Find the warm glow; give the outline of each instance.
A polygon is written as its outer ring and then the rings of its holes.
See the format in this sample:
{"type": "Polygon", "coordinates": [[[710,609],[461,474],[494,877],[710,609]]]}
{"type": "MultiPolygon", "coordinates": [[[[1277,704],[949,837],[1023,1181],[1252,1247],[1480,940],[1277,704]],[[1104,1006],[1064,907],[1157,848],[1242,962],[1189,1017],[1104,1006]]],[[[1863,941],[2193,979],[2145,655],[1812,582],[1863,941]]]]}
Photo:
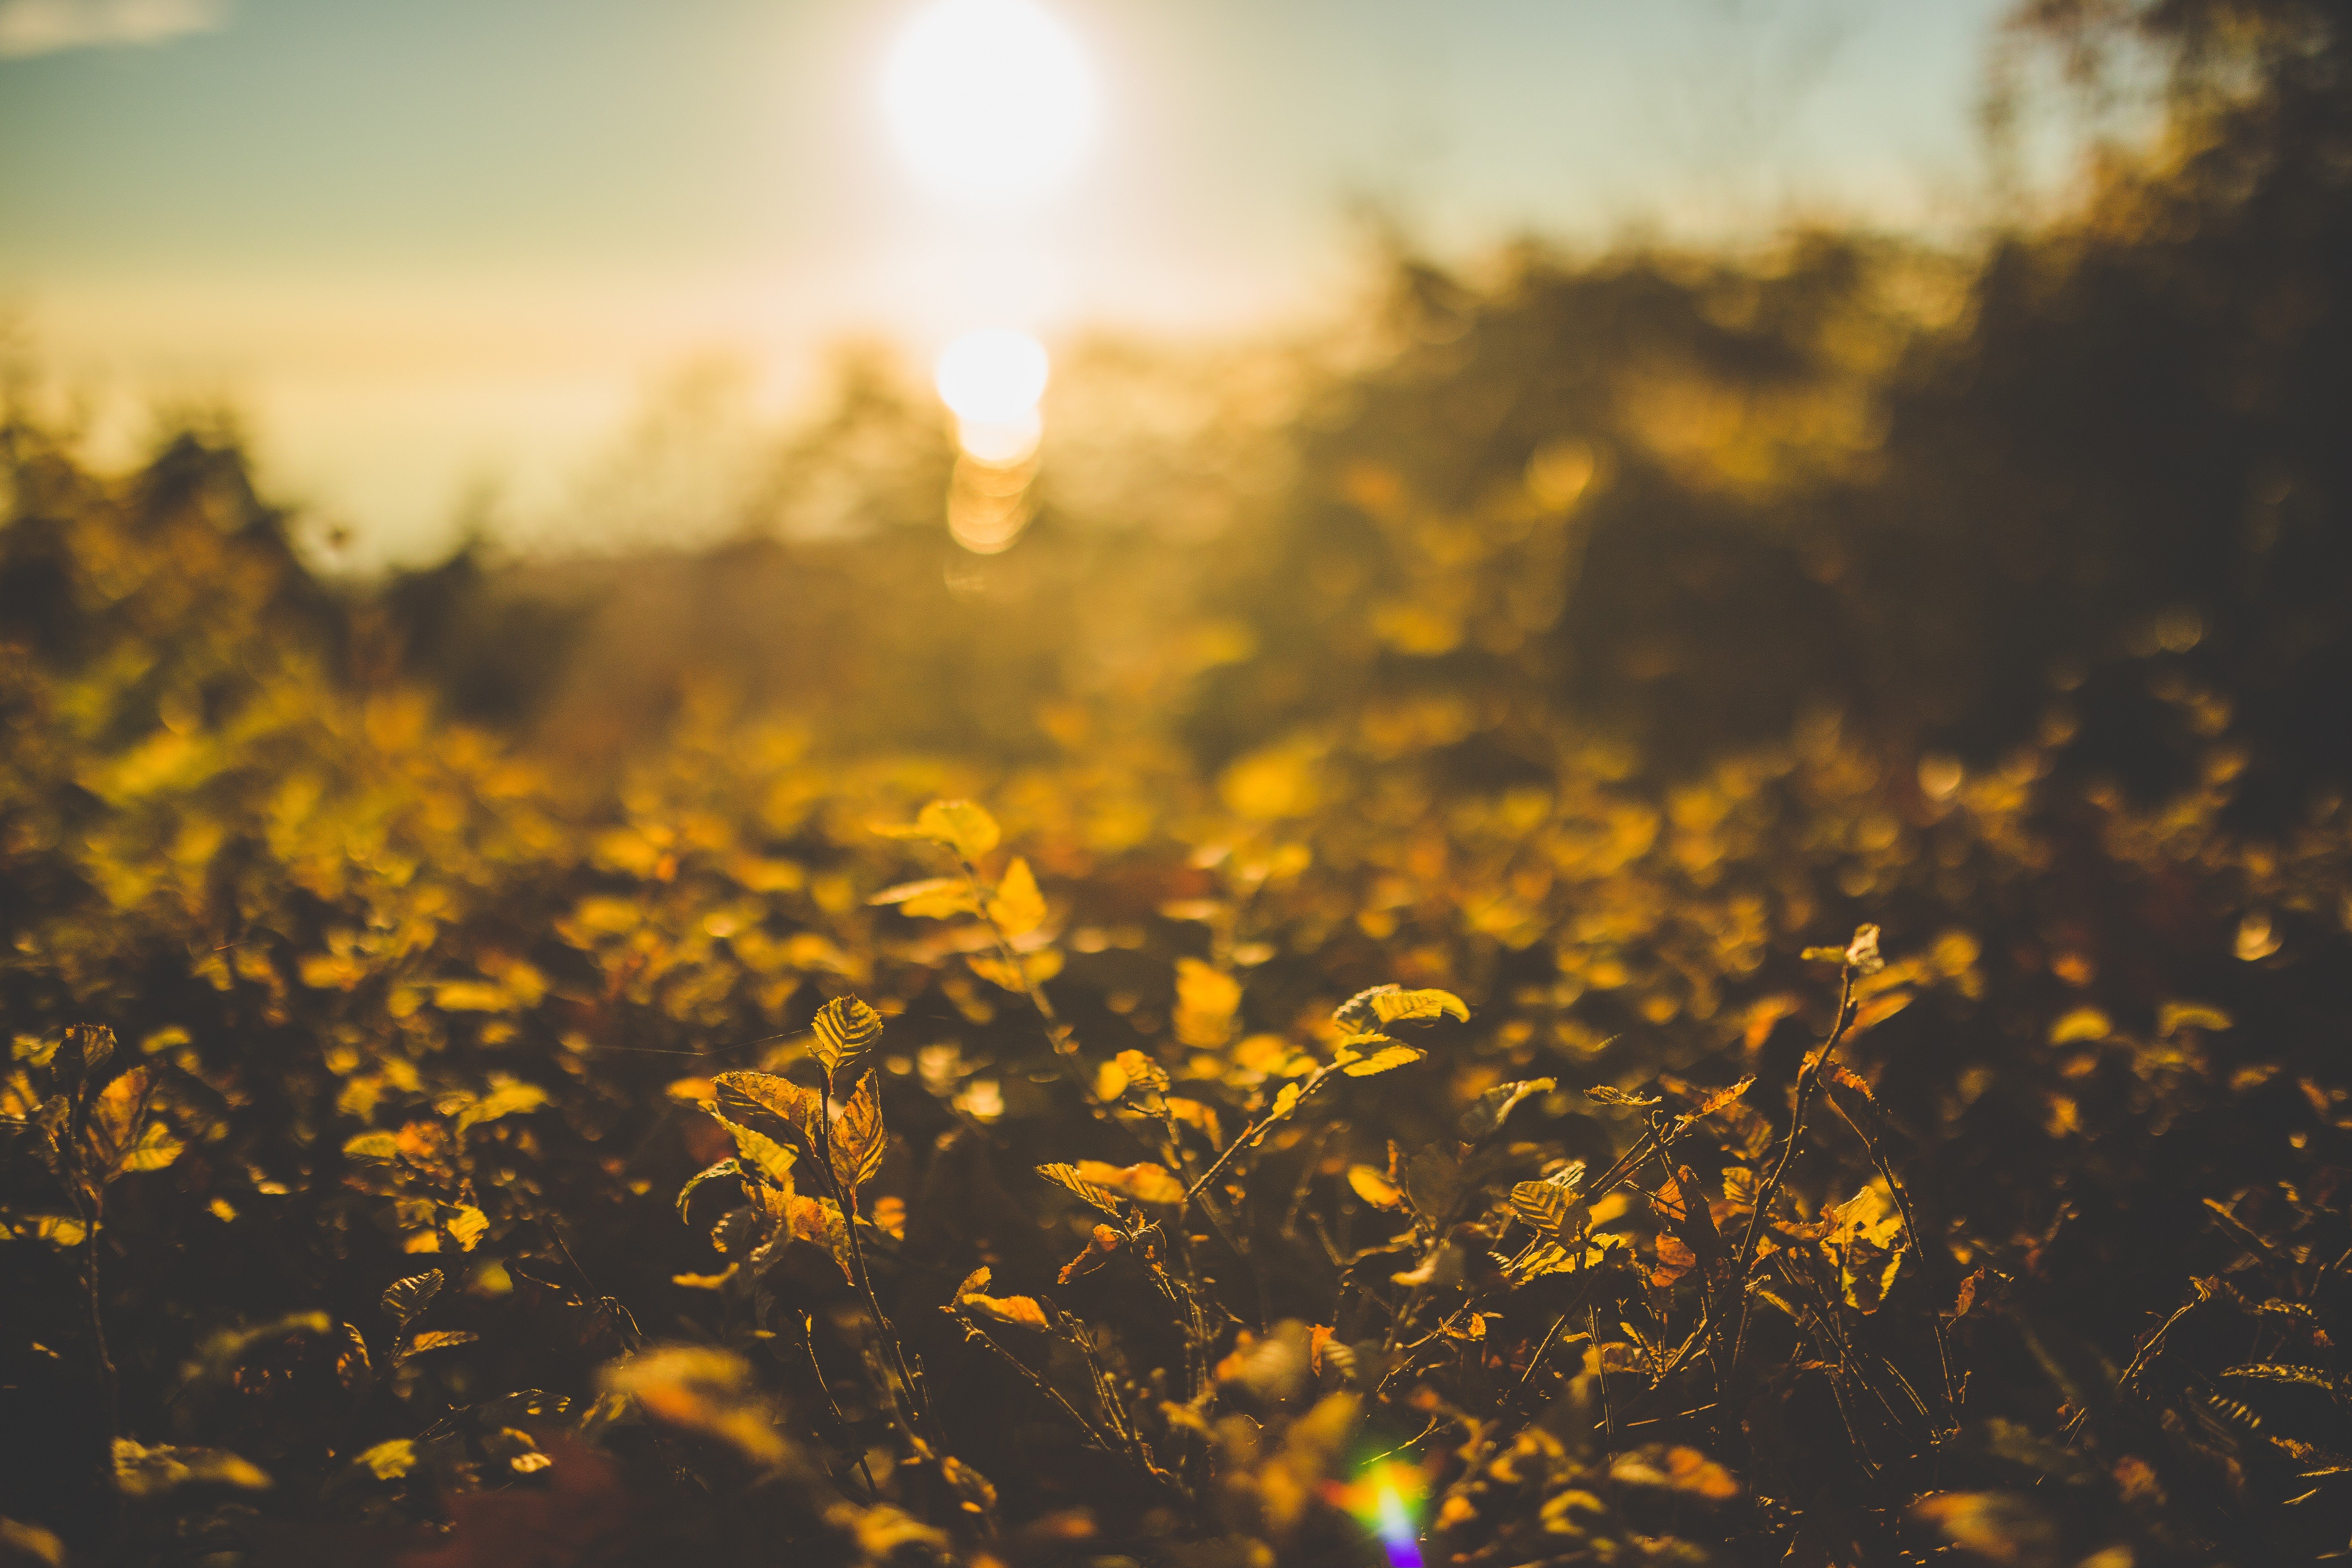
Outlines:
{"type": "Polygon", "coordinates": [[[1045,388],[1050,369],[1046,350],[1034,338],[1018,331],[998,328],[973,331],[952,342],[940,354],[935,366],[936,384],[943,402],[964,422],[975,425],[997,425],[1022,422],[1033,413],[1045,388]]]}
{"type": "Polygon", "coordinates": [[[1048,15],[1029,0],[936,0],[913,19],[889,59],[884,84],[885,106],[902,150],[920,177],[944,194],[982,203],[1044,195],[1075,168],[1094,118],[1095,92],[1086,63],[1072,40],[1048,15]]]}

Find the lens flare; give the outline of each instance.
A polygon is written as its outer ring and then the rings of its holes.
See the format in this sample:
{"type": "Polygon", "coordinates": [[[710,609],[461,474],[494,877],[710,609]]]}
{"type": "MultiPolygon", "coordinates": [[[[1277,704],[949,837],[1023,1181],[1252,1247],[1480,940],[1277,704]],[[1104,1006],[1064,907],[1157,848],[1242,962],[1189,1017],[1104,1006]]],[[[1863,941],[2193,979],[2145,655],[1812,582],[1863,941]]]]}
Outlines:
{"type": "Polygon", "coordinates": [[[1096,92],[1086,62],[1074,42],[1034,0],[939,0],[912,20],[890,58],[884,79],[884,105],[901,150],[920,179],[945,195],[986,203],[1034,198],[1058,184],[1078,163],[1094,120],[1096,92]]]}
{"type": "Polygon", "coordinates": [[[1034,338],[1014,330],[997,328],[971,332],[950,342],[936,361],[935,380],[940,397],[960,419],[975,424],[1006,424],[1019,421],[1033,413],[1046,386],[1050,369],[1046,351],[1034,338]]]}
{"type": "Polygon", "coordinates": [[[1395,1463],[1383,1463],[1371,1468],[1344,1489],[1345,1506],[1381,1539],[1391,1568],[1423,1568],[1415,1510],[1425,1491],[1425,1477],[1417,1468],[1395,1463]]]}

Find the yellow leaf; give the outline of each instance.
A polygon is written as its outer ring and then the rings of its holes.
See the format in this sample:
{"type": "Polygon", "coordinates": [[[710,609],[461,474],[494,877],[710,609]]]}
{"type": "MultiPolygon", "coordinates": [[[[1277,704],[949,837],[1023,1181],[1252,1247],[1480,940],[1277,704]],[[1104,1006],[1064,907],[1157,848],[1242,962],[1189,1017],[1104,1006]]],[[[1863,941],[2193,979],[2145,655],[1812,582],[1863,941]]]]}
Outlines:
{"type": "Polygon", "coordinates": [[[1024,1296],[994,1298],[980,1294],[960,1296],[959,1306],[964,1310],[996,1321],[1039,1330],[1048,1329],[1049,1324],[1043,1309],[1034,1299],[1024,1296]]]}
{"type": "Polygon", "coordinates": [[[2056,1045],[2083,1041],[2097,1041],[2105,1039],[2114,1032],[2108,1016],[2095,1008],[2083,1007],[2073,1010],[2058,1020],[2049,1031],[2050,1044],[2056,1045]]]}
{"type": "Polygon", "coordinates": [[[1060,973],[1065,960],[1059,950],[1048,947],[1022,956],[1018,972],[997,956],[975,953],[967,956],[967,963],[976,974],[1004,990],[1017,992],[1028,986],[1041,985],[1060,973]]]}
{"type": "Polygon", "coordinates": [[[1080,1161],[1076,1168],[1079,1179],[1145,1204],[1173,1205],[1183,1203],[1185,1195],[1184,1184],[1159,1163],[1144,1163],[1118,1168],[1099,1161],[1080,1161]]]}
{"type": "Polygon", "coordinates": [[[717,1074],[713,1080],[718,1104],[741,1121],[754,1111],[773,1116],[814,1145],[815,1121],[822,1113],[821,1098],[817,1091],[772,1074],[751,1070],[734,1070],[717,1074]]]}
{"type": "Polygon", "coordinates": [[[731,1121],[715,1110],[709,1113],[734,1137],[741,1160],[768,1178],[771,1184],[790,1190],[793,1184],[791,1172],[797,1157],[795,1152],[756,1130],[731,1121]]]}
{"type": "Polygon", "coordinates": [[[1850,1026],[1850,1034],[1859,1034],[1893,1016],[1906,1008],[1914,999],[1914,993],[1906,989],[1898,989],[1877,996],[1859,1007],[1850,1026]]]}
{"type": "Polygon", "coordinates": [[[1360,1199],[1379,1209],[1391,1210],[1401,1207],[1404,1200],[1402,1189],[1377,1168],[1367,1164],[1352,1164],[1348,1170],[1347,1178],[1350,1186],[1360,1199]]]}
{"type": "Polygon", "coordinates": [[[17,1217],[13,1227],[16,1234],[31,1237],[62,1248],[68,1248],[80,1245],[88,1237],[88,1229],[81,1221],[68,1216],[49,1215],[32,1215],[17,1217]]]}
{"type": "Polygon", "coordinates": [[[872,896],[867,904],[879,907],[898,906],[903,914],[917,918],[942,919],[981,912],[979,902],[968,880],[961,877],[929,879],[896,885],[872,896]]]}
{"type": "Polygon", "coordinates": [[[488,1227],[487,1216],[478,1206],[468,1205],[451,1205],[445,1210],[440,1224],[457,1243],[461,1251],[471,1251],[479,1243],[488,1227]]]}
{"type": "Polygon", "coordinates": [[[348,1158],[387,1163],[397,1159],[400,1151],[396,1136],[389,1131],[373,1131],[356,1135],[346,1142],[341,1151],[348,1158]]]}
{"type": "Polygon", "coordinates": [[[142,1131],[136,1143],[122,1155],[118,1170],[126,1173],[156,1171],[171,1165],[185,1147],[163,1123],[151,1121],[142,1131]]]}
{"type": "Polygon", "coordinates": [[[882,1163],[887,1145],[881,1108],[878,1074],[870,1070],[866,1073],[830,1129],[830,1146],[835,1174],[839,1186],[852,1194],[871,1178],[882,1163]]]}
{"type": "Polygon", "coordinates": [[[740,1268],[740,1263],[730,1263],[725,1270],[713,1276],[687,1273],[672,1276],[672,1283],[677,1287],[699,1289],[718,1289],[736,1275],[740,1268]]]}
{"type": "Polygon", "coordinates": [[[1048,911],[1026,859],[1016,857],[1007,868],[988,907],[989,917],[1008,938],[1018,938],[1038,929],[1045,921],[1048,911]]]}
{"type": "Polygon", "coordinates": [[[1229,975],[1197,959],[1186,957],[1177,959],[1175,1029],[1181,1043],[1197,1049],[1214,1049],[1230,1040],[1242,994],[1241,984],[1229,975]]]}
{"type": "Polygon", "coordinates": [[[547,1091],[537,1085],[520,1082],[500,1084],[481,1099],[459,1112],[456,1118],[454,1131],[461,1135],[473,1126],[509,1115],[536,1110],[545,1104],[549,1098],[547,1091]]]}
{"type": "Polygon", "coordinates": [[[816,1043],[812,1053],[827,1070],[828,1079],[837,1088],[842,1080],[856,1078],[883,1029],[883,1021],[873,1008],[852,994],[830,1000],[820,1008],[812,1023],[816,1043]]]}
{"type": "Polygon", "coordinates": [[[357,1456],[352,1462],[355,1467],[365,1468],[380,1479],[392,1480],[405,1477],[417,1463],[415,1440],[406,1438],[399,1438],[378,1444],[357,1456]]]}
{"type": "Polygon", "coordinates": [[[976,860],[998,845],[1002,832],[986,809],[966,800],[936,800],[923,807],[912,827],[891,827],[879,830],[891,837],[928,838],[949,847],[966,860],[976,860]]]}
{"type": "Polygon", "coordinates": [[[163,1446],[145,1447],[128,1438],[116,1438],[113,1445],[114,1477],[118,1489],[131,1497],[155,1496],[190,1483],[222,1484],[247,1489],[264,1489],[271,1485],[270,1478],[257,1467],[227,1450],[163,1446]]]}
{"type": "Polygon", "coordinates": [[[1345,1076],[1358,1078],[1380,1074],[1422,1060],[1427,1053],[1415,1047],[1394,1044],[1368,1058],[1343,1065],[1342,1071],[1345,1076]]]}

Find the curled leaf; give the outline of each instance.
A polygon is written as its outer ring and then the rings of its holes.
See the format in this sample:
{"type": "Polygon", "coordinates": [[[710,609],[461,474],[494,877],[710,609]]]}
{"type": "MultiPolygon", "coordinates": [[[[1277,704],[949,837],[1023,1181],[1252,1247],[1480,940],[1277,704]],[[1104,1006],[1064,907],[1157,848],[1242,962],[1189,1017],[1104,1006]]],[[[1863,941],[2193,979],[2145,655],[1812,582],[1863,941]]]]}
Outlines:
{"type": "Polygon", "coordinates": [[[740,1159],[730,1157],[719,1161],[698,1173],[688,1181],[680,1190],[676,1200],[682,1222],[690,1223],[689,1206],[692,1194],[704,1182],[731,1176],[740,1178],[744,1173],[740,1159]]]}
{"type": "Polygon", "coordinates": [[[1408,990],[1391,984],[1369,988],[1350,998],[1333,1013],[1334,1020],[1351,1031],[1368,1031],[1393,1022],[1427,1020],[1448,1016],[1466,1022],[1470,1015],[1467,1005],[1451,993],[1434,989],[1408,990]]]}
{"type": "Polygon", "coordinates": [[[1373,1076],[1412,1064],[1423,1058],[1428,1053],[1418,1048],[1402,1045],[1393,1045],[1380,1050],[1371,1056],[1345,1063],[1341,1069],[1345,1076],[1357,1078],[1373,1076]]]}

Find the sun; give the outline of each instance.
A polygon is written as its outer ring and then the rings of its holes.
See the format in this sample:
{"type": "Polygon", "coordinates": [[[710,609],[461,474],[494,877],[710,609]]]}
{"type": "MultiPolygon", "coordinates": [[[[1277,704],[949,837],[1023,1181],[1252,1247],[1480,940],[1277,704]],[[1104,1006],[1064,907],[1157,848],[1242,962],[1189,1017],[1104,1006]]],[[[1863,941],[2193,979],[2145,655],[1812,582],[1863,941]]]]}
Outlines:
{"type": "Polygon", "coordinates": [[[1082,156],[1096,114],[1096,89],[1086,61],[1071,37],[1033,0],[937,0],[914,16],[889,58],[883,84],[885,110],[901,150],[919,177],[943,195],[984,205],[1032,199],[1048,193],[1072,173],[1082,156]]]}

